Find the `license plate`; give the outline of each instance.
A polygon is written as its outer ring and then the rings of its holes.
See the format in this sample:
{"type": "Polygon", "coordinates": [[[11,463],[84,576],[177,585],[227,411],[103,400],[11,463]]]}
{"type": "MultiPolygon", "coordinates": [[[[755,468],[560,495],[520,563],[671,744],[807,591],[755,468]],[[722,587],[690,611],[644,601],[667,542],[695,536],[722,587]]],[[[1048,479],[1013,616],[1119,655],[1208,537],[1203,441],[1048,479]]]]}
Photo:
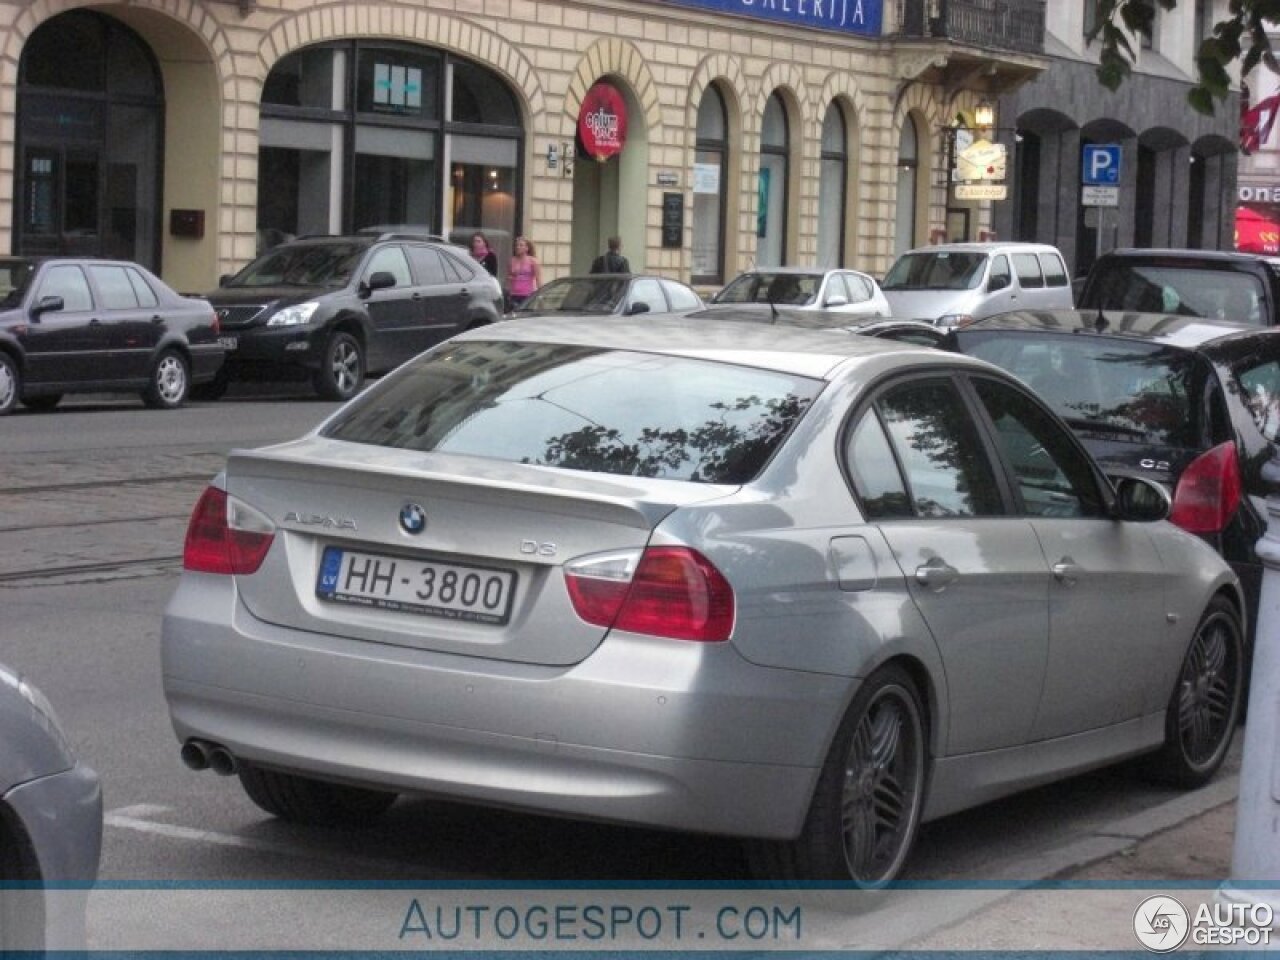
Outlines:
{"type": "Polygon", "coordinates": [[[515,572],[491,568],[358,552],[327,546],[323,553],[316,589],[317,597],[329,601],[479,623],[500,625],[508,622],[516,579],[515,572]]]}
{"type": "Polygon", "coordinates": [[[238,346],[238,336],[220,336],[218,340],[219,345],[226,350],[235,350],[238,346]]]}

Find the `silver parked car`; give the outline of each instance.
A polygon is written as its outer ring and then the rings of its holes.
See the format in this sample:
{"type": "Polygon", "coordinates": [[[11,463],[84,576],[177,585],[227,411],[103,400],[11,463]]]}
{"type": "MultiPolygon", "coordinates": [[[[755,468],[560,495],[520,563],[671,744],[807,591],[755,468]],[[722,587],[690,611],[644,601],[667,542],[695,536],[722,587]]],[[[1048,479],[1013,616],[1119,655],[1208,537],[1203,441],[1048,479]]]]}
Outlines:
{"type": "Polygon", "coordinates": [[[1145,754],[1157,775],[1186,785],[1204,782],[1220,765],[1240,711],[1242,599],[1235,575],[1207,545],[1164,522],[1169,500],[1157,486],[1131,478],[1113,490],[1069,430],[1015,378],[975,358],[831,331],[653,316],[638,320],[536,319],[469,332],[411,361],[298,441],[234,454],[196,508],[186,541],[184,573],[163,619],[163,680],[174,727],[189,766],[236,774],[255,803],[282,818],[312,822],[371,817],[408,791],[555,814],[745,836],[764,876],[886,882],[900,871],[921,821],[1122,758],[1145,754]]]}
{"type": "Polygon", "coordinates": [[[975,320],[1019,309],[1070,309],[1073,305],[1073,295],[1061,253],[1051,245],[1017,242],[939,244],[908,251],[897,259],[881,283],[894,317],[920,319],[944,327],[962,327],[975,320]]]}
{"type": "Polygon", "coordinates": [[[97,877],[102,835],[102,801],[97,774],[76,759],[47,698],[28,680],[0,665],[0,956],[12,951],[83,950],[86,889],[67,891],[46,900],[42,886],[92,884],[97,877]]]}
{"type": "Polygon", "coordinates": [[[750,271],[740,274],[712,298],[709,311],[749,304],[771,304],[799,310],[825,311],[860,317],[890,317],[890,306],[875,279],[864,273],[852,270],[824,270],[820,268],[780,267],[750,271]]]}

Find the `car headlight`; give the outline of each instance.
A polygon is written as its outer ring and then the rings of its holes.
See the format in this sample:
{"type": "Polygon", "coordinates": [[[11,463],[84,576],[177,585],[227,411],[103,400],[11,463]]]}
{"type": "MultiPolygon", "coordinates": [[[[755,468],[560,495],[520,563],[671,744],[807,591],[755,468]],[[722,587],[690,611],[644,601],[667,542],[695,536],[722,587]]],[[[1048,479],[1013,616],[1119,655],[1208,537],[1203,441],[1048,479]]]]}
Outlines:
{"type": "Polygon", "coordinates": [[[310,301],[280,309],[270,317],[267,323],[268,326],[283,326],[298,325],[308,323],[319,306],[318,302],[310,301]]]}
{"type": "Polygon", "coordinates": [[[938,318],[936,325],[940,327],[963,327],[974,322],[974,317],[967,314],[947,314],[938,318]]]}

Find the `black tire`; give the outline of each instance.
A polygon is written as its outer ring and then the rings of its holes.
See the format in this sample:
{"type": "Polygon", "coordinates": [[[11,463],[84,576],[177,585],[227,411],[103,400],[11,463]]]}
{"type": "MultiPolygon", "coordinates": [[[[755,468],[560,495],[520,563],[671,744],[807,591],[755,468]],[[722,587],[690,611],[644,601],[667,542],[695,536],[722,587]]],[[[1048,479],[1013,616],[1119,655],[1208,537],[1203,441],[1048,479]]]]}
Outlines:
{"type": "Polygon", "coordinates": [[[29,397],[24,397],[22,401],[23,405],[28,409],[37,412],[48,412],[54,410],[62,400],[63,394],[46,394],[29,397]]]}
{"type": "Polygon", "coordinates": [[[16,362],[9,354],[0,350],[0,416],[9,414],[16,408],[21,391],[21,375],[16,362]]]}
{"type": "Polygon", "coordinates": [[[352,335],[338,330],[332,334],[325,345],[320,368],[313,374],[313,387],[322,397],[332,400],[348,400],[358,392],[364,381],[365,373],[365,359],[360,342],[352,335]]]}
{"type": "Polygon", "coordinates": [[[164,350],[157,359],[151,373],[147,388],[142,393],[143,402],[152,409],[174,409],[180,407],[187,399],[190,388],[190,369],[186,358],[177,350],[164,350]]]}
{"type": "Polygon", "coordinates": [[[230,379],[225,367],[219,370],[214,379],[208,382],[191,386],[190,398],[199,402],[212,402],[222,399],[228,390],[230,379]]]}
{"type": "Polygon", "coordinates": [[[814,796],[800,836],[792,841],[749,841],[747,852],[752,871],[761,879],[773,882],[820,881],[852,882],[860,886],[878,887],[895,879],[906,860],[917,832],[924,803],[927,766],[927,721],[915,683],[903,668],[889,664],[868,677],[859,689],[842,722],[820,774],[814,796]]]}
{"type": "Polygon", "coordinates": [[[1190,788],[1204,784],[1217,772],[1227,754],[1240,715],[1243,687],[1243,639],[1238,615],[1234,607],[1222,597],[1215,597],[1202,615],[1184,658],[1166,711],[1165,742],[1162,749],[1148,758],[1147,773],[1153,779],[1166,784],[1190,788]]]}
{"type": "Polygon", "coordinates": [[[315,825],[360,825],[376,818],[387,810],[397,799],[398,794],[320,781],[297,775],[242,765],[239,775],[242,786],[249,798],[264,811],[287,821],[315,825]]]}

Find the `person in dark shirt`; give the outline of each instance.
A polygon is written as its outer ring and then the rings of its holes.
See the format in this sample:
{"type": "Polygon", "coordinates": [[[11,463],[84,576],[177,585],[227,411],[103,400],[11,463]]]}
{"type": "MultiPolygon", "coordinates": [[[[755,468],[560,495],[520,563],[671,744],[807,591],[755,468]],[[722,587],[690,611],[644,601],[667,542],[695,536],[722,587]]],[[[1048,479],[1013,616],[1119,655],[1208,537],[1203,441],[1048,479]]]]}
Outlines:
{"type": "Polygon", "coordinates": [[[497,269],[497,258],[496,254],[489,245],[487,239],[483,233],[475,232],[471,239],[471,252],[474,259],[483,265],[489,274],[496,277],[497,269]]]}
{"type": "Polygon", "coordinates": [[[628,259],[620,254],[622,242],[619,236],[610,236],[607,242],[608,248],[605,253],[595,258],[590,269],[590,273],[629,274],[631,270],[628,259]]]}

